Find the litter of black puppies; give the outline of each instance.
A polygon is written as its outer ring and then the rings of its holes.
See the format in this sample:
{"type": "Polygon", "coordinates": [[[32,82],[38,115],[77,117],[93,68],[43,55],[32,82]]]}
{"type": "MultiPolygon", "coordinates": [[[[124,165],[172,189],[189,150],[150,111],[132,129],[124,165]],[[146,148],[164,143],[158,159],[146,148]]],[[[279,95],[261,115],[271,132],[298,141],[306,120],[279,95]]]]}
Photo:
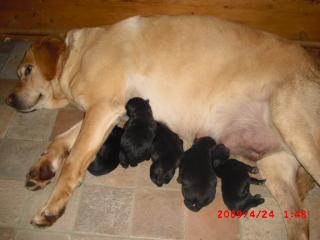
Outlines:
{"type": "Polygon", "coordinates": [[[250,192],[250,185],[255,184],[259,185],[266,182],[249,176],[249,173],[257,173],[258,169],[245,164],[234,159],[229,159],[229,149],[222,144],[218,144],[210,137],[203,137],[195,140],[191,148],[183,153],[183,143],[179,136],[171,130],[163,123],[154,120],[151,108],[148,101],[137,97],[129,100],[126,105],[127,114],[129,118],[123,129],[116,126],[111,133],[99,151],[94,161],[89,165],[88,170],[91,174],[98,176],[106,174],[116,169],[119,163],[125,168],[129,166],[137,166],[141,161],[152,159],[152,163],[150,169],[150,179],[159,187],[170,182],[174,175],[177,167],[179,167],[179,176],[177,181],[182,184],[182,192],[184,199],[185,206],[189,209],[196,212],[211,203],[215,198],[216,193],[217,177],[221,178],[223,199],[227,207],[232,210],[244,212],[263,203],[264,201],[260,194],[252,195],[250,192]]]}
{"type": "Polygon", "coordinates": [[[87,170],[93,175],[95,176],[99,176],[107,174],[116,169],[119,164],[120,141],[120,140],[123,133],[123,129],[116,126],[115,126],[105,142],[104,143],[98,152],[95,159],[89,166],[87,170]]]}
{"type": "Polygon", "coordinates": [[[249,173],[257,173],[259,169],[250,166],[234,159],[229,159],[229,150],[223,145],[217,145],[212,154],[212,164],[217,175],[221,179],[222,187],[222,194],[224,202],[228,208],[228,209],[233,210],[236,212],[240,210],[242,214],[250,209],[264,203],[264,199],[259,195],[261,194],[251,195],[250,190],[250,185],[253,184],[259,185],[264,184],[265,180],[259,180],[255,178],[249,176],[249,173]]]}
{"type": "Polygon", "coordinates": [[[173,132],[163,123],[157,122],[157,126],[156,135],[151,148],[151,159],[153,163],[150,168],[150,178],[156,185],[160,187],[164,184],[168,184],[174,176],[176,168],[180,165],[180,158],[183,152],[183,143],[177,134],[173,132]]]}
{"type": "Polygon", "coordinates": [[[215,197],[216,191],[217,180],[215,172],[212,166],[212,158],[211,153],[214,148],[216,144],[212,138],[208,137],[204,137],[202,138],[196,139],[194,143],[190,149],[185,152],[182,156],[180,167],[179,174],[177,181],[182,184],[182,192],[184,199],[185,206],[189,209],[196,212],[213,201],[215,197]]]}
{"type": "Polygon", "coordinates": [[[120,142],[120,150],[119,157],[120,163],[125,169],[129,166],[134,167],[144,160],[149,160],[151,156],[151,149],[152,143],[155,137],[156,131],[156,122],[154,121],[152,111],[148,101],[141,98],[136,97],[131,99],[127,102],[126,107],[127,114],[129,118],[124,127],[124,132],[122,135],[120,142]]]}

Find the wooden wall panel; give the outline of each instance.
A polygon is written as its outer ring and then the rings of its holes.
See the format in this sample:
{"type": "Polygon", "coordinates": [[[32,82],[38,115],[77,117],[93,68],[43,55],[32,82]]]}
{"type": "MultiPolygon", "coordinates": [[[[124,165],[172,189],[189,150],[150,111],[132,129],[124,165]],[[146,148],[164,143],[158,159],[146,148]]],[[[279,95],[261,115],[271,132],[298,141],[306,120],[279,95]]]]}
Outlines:
{"type": "Polygon", "coordinates": [[[62,31],[78,27],[104,25],[110,24],[130,16],[139,15],[147,16],[157,14],[179,15],[184,14],[215,15],[219,17],[244,23],[251,26],[279,34],[285,37],[298,40],[313,41],[320,41],[320,0],[0,0],[0,33],[23,34],[44,34],[62,31]]]}

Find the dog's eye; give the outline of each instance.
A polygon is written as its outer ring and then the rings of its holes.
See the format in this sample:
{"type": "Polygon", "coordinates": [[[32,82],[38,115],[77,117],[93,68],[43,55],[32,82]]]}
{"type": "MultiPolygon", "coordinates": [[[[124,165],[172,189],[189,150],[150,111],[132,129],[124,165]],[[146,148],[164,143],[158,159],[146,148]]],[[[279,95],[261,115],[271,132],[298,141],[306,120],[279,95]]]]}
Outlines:
{"type": "Polygon", "coordinates": [[[30,74],[32,71],[32,65],[27,65],[27,66],[24,71],[24,75],[26,76],[30,74]]]}

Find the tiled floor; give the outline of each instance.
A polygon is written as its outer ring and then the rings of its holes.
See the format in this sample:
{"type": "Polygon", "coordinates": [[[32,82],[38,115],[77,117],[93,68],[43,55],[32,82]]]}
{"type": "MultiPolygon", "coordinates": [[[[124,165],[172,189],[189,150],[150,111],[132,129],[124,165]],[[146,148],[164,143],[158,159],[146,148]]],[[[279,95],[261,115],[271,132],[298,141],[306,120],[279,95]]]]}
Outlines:
{"type": "MultiPolygon", "coordinates": [[[[8,42],[0,44],[0,240],[91,240],[174,239],[197,240],[257,240],[281,240],[286,239],[284,224],[278,205],[265,187],[254,187],[253,191],[261,193],[266,199],[266,203],[258,208],[275,211],[276,218],[267,220],[243,219],[217,219],[217,211],[226,209],[219,192],[213,204],[197,213],[190,212],[183,205],[180,187],[174,180],[166,187],[158,188],[149,180],[149,170],[150,162],[146,162],[138,167],[125,170],[120,167],[107,176],[97,177],[92,176],[88,173],[83,185],[77,189],[69,203],[66,212],[53,227],[45,229],[36,228],[28,224],[31,218],[47,199],[54,186],[54,182],[45,189],[35,192],[29,192],[24,187],[24,179],[28,169],[37,159],[53,137],[62,132],[82,118],[82,113],[70,107],[57,111],[43,110],[27,114],[21,114],[4,105],[3,99],[14,85],[17,77],[15,71],[17,66],[30,42],[8,42]]],[[[320,191],[317,187],[309,195],[306,202],[311,214],[311,235],[313,240],[320,239],[320,191]]]]}

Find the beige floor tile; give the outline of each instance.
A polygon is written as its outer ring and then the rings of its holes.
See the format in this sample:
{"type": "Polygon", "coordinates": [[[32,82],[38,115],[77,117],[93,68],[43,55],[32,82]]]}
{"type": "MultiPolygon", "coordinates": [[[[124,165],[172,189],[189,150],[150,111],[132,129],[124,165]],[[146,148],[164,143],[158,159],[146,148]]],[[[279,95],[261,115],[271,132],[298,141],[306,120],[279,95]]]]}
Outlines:
{"type": "Polygon", "coordinates": [[[127,235],[128,230],[129,218],[131,212],[133,195],[133,189],[125,189],[96,186],[83,186],[78,216],[75,227],[76,231],[85,232],[118,235],[127,235]]]}
{"type": "Polygon", "coordinates": [[[51,140],[52,139],[59,134],[64,132],[70,128],[78,122],[83,119],[84,115],[84,113],[80,111],[76,110],[68,110],[62,109],[64,110],[60,110],[57,116],[53,129],[51,136],[51,140]]]}
{"type": "MultiPolygon", "coordinates": [[[[73,236],[72,235],[72,240],[131,240],[128,238],[117,237],[107,236],[102,236],[86,235],[81,235],[77,234],[73,236]]],[[[143,240],[142,238],[141,240],[143,240]]]]}
{"type": "Polygon", "coordinates": [[[15,110],[9,107],[4,105],[0,105],[0,138],[3,138],[5,135],[13,118],[15,114],[15,110]]]}
{"type": "Polygon", "coordinates": [[[27,173],[30,168],[37,160],[48,144],[48,142],[38,142],[22,140],[8,139],[3,139],[0,146],[0,176],[11,179],[17,179],[24,180],[27,173]]]}
{"type": "Polygon", "coordinates": [[[0,226],[7,227],[13,227],[17,225],[22,208],[26,198],[26,191],[24,188],[24,183],[20,181],[8,180],[0,180],[0,226]]]}
{"type": "Polygon", "coordinates": [[[309,194],[305,201],[306,209],[307,209],[309,214],[309,218],[310,240],[316,240],[320,239],[320,189],[319,187],[315,187],[309,194]]]}
{"type": "Polygon", "coordinates": [[[240,224],[241,240],[276,240],[274,239],[281,240],[287,240],[286,233],[283,217],[282,213],[275,199],[268,197],[265,198],[265,203],[255,208],[250,209],[250,211],[254,210],[256,214],[260,210],[267,210],[268,212],[273,211],[274,213],[274,218],[265,218],[263,219],[259,217],[258,219],[249,217],[240,219],[240,224]]]}
{"type": "MultiPolygon", "coordinates": [[[[49,198],[52,191],[56,183],[52,183],[48,186],[42,190],[31,192],[33,191],[28,192],[26,201],[24,205],[24,209],[19,223],[19,227],[32,229],[34,228],[30,223],[30,221],[35,214],[41,209],[49,198]]],[[[81,188],[78,188],[73,194],[68,204],[65,213],[57,221],[53,226],[48,229],[51,231],[72,231],[74,226],[77,215],[79,205],[80,201],[80,194],[81,188]]]]}
{"type": "Polygon", "coordinates": [[[0,240],[13,240],[14,238],[14,230],[11,228],[4,228],[0,227],[0,240]]]}
{"type": "Polygon", "coordinates": [[[223,202],[221,195],[217,194],[215,199],[213,203],[197,212],[193,212],[186,208],[185,209],[186,221],[185,225],[186,233],[185,240],[208,240],[206,239],[215,240],[220,240],[224,239],[233,240],[238,240],[240,237],[239,227],[239,223],[238,219],[234,218],[218,218],[218,211],[222,211],[227,210],[223,202]]]}
{"type": "Polygon", "coordinates": [[[7,96],[11,93],[15,86],[17,82],[17,81],[12,80],[0,79],[0,105],[4,105],[5,104],[5,100],[7,96]]]}
{"type": "Polygon", "coordinates": [[[55,120],[56,120],[57,112],[56,110],[40,110],[30,113],[17,113],[13,121],[8,130],[6,137],[15,139],[34,140],[41,141],[45,140],[49,140],[55,120]]]}
{"type": "MultiPolygon", "coordinates": [[[[103,236],[88,235],[84,235],[76,234],[77,235],[72,236],[72,240],[153,240],[153,238],[147,238],[149,239],[141,238],[135,238],[121,237],[103,236]]],[[[158,240],[160,239],[156,239],[154,240],[158,240]]]]}
{"type": "MultiPolygon", "coordinates": [[[[138,167],[137,166],[139,172],[138,172],[136,180],[136,185],[139,187],[144,187],[159,188],[158,186],[154,184],[150,178],[150,167],[152,163],[152,162],[150,159],[149,161],[145,161],[139,164],[138,167]]],[[[177,169],[175,173],[175,175],[170,182],[171,183],[162,186],[161,189],[172,189],[179,190],[181,189],[181,185],[177,183],[176,178],[177,180],[179,170],[177,169]]]]}
{"type": "Polygon", "coordinates": [[[1,46],[0,48],[0,72],[1,72],[7,61],[9,57],[9,55],[10,54],[6,53],[1,52],[1,46]]]}
{"type": "Polygon", "coordinates": [[[85,184],[92,185],[99,185],[115,187],[133,187],[137,184],[135,182],[137,177],[140,177],[137,175],[139,171],[137,167],[135,168],[131,168],[125,169],[119,165],[114,171],[106,175],[98,176],[99,177],[91,175],[88,171],[86,174],[85,180],[85,184]]]}
{"type": "Polygon", "coordinates": [[[131,236],[138,237],[168,238],[173,239],[183,239],[183,221],[184,217],[182,197],[180,192],[168,190],[144,189],[139,189],[136,193],[133,211],[131,231],[131,236]]]}
{"type": "Polygon", "coordinates": [[[14,47],[15,45],[15,41],[9,40],[4,41],[4,40],[0,42],[0,52],[3,53],[10,53],[14,47]]]}
{"type": "Polygon", "coordinates": [[[23,230],[18,232],[15,240],[71,240],[71,237],[67,234],[57,233],[41,231],[27,231],[23,230]]]}
{"type": "Polygon", "coordinates": [[[17,73],[17,69],[26,51],[30,46],[32,42],[30,41],[16,41],[14,45],[14,48],[10,51],[10,55],[8,59],[3,67],[1,72],[0,73],[0,77],[2,78],[13,79],[17,79],[18,77],[17,73]]]}

